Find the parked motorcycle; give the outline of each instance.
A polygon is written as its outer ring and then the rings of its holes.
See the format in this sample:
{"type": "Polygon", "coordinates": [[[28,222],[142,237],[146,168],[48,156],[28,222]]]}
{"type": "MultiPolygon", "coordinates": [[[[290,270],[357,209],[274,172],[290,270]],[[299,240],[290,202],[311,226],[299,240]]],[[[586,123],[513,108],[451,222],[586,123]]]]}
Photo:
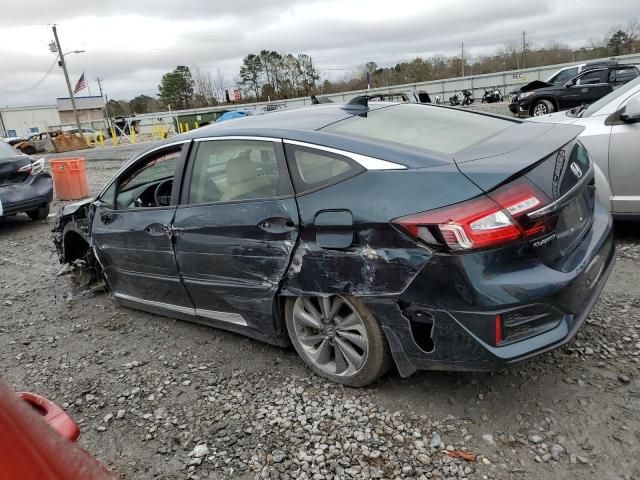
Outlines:
{"type": "Polygon", "coordinates": [[[485,91],[481,103],[488,103],[503,102],[504,98],[501,91],[497,87],[493,87],[490,89],[485,91]]]}
{"type": "Polygon", "coordinates": [[[472,91],[468,90],[463,90],[462,92],[463,98],[461,102],[462,107],[463,106],[470,105],[474,102],[474,99],[472,91]]]}
{"type": "Polygon", "coordinates": [[[452,106],[456,106],[460,105],[460,101],[458,96],[459,95],[455,94],[453,96],[449,98],[450,105],[452,106]]]}

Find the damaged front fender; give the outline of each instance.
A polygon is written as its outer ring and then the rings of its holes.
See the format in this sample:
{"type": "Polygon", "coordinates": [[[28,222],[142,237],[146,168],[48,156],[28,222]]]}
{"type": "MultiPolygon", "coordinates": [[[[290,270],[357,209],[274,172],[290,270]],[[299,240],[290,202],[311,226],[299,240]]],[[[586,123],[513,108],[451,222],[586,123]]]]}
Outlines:
{"type": "Polygon", "coordinates": [[[60,208],[55,218],[53,232],[53,240],[60,263],[70,263],[76,260],[81,259],[91,254],[90,227],[93,210],[93,198],[85,201],[68,205],[60,208]]]}

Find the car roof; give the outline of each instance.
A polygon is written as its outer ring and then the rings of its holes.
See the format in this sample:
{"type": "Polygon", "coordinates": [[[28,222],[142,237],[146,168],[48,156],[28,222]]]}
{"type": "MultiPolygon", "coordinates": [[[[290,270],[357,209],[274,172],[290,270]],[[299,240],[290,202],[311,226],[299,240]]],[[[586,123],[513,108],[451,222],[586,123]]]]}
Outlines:
{"type": "MultiPolygon", "coordinates": [[[[357,115],[363,115],[376,110],[409,104],[405,102],[371,102],[365,107],[352,104],[322,104],[249,116],[208,125],[168,139],[162,144],[156,144],[141,152],[135,158],[142,156],[164,144],[174,144],[188,140],[221,137],[252,137],[270,139],[285,139],[333,148],[406,165],[415,168],[429,168],[453,163],[453,156],[445,153],[433,151],[421,151],[400,145],[369,138],[364,138],[320,130],[324,127],[357,115]]],[[[452,107],[430,104],[410,104],[420,105],[424,108],[443,109],[454,109],[462,115],[479,115],[502,118],[517,123],[522,123],[512,118],[484,112],[457,109],[452,107]]]]}

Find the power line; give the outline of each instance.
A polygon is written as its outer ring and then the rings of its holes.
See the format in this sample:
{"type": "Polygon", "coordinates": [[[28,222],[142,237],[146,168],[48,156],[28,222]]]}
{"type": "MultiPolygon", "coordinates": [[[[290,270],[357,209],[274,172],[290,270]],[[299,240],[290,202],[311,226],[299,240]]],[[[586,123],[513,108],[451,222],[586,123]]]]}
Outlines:
{"type": "Polygon", "coordinates": [[[8,90],[3,89],[2,91],[10,94],[19,95],[29,93],[39,86],[39,85],[43,83],[45,79],[49,76],[56,64],[58,59],[56,57],[44,75],[34,84],[27,88],[23,90],[16,91],[8,90]]]}

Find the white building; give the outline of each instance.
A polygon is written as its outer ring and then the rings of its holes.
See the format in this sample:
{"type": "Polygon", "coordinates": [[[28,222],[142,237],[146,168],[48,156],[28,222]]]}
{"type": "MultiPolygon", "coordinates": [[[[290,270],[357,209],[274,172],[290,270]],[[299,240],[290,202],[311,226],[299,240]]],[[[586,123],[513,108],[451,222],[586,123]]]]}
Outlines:
{"type": "Polygon", "coordinates": [[[30,133],[47,131],[48,127],[61,125],[60,115],[56,105],[40,105],[38,106],[12,107],[0,108],[0,137],[6,137],[25,136],[30,133]]]}
{"type": "MultiPolygon", "coordinates": [[[[75,97],[76,108],[78,113],[79,119],[83,127],[102,128],[106,125],[106,119],[104,101],[101,96],[82,96],[80,97],[75,97]]],[[[56,103],[62,125],[70,125],[75,126],[75,118],[70,98],[57,98],[56,103]]]]}

